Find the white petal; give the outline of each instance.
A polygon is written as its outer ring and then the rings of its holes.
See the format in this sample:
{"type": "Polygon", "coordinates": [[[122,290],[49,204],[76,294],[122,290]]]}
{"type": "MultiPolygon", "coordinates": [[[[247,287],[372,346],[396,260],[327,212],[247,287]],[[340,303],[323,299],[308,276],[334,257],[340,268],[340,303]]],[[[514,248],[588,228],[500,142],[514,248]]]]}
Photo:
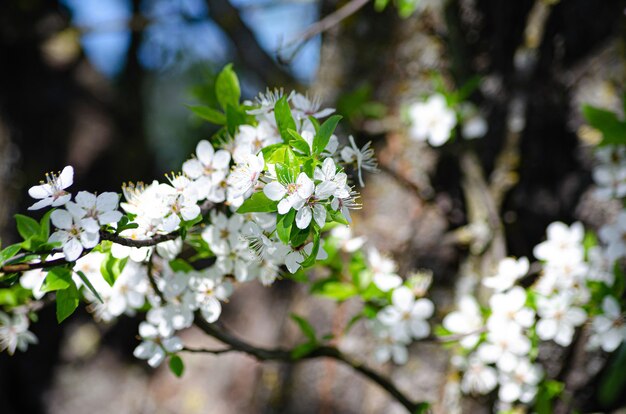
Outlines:
{"type": "Polygon", "coordinates": [[[394,306],[404,311],[410,311],[415,303],[415,297],[412,291],[408,287],[401,286],[396,289],[392,294],[392,302],[394,306]]]}
{"type": "Polygon", "coordinates": [[[71,194],[65,194],[53,200],[51,204],[54,207],[58,207],[63,205],[70,201],[71,197],[71,194]]]}
{"type": "Polygon", "coordinates": [[[75,197],[75,199],[76,203],[81,207],[85,209],[89,209],[94,207],[96,204],[96,197],[94,194],[84,191],[79,191],[75,197]]]}
{"type": "Polygon", "coordinates": [[[82,245],[86,248],[90,249],[91,248],[95,247],[99,242],[99,233],[94,233],[88,232],[84,231],[86,232],[82,232],[80,237],[82,245]]]}
{"type": "MultiPolygon", "coordinates": [[[[271,200],[276,201],[282,200],[287,192],[286,188],[283,185],[276,181],[273,181],[265,186],[263,189],[264,194],[271,200]]],[[[285,213],[280,213],[283,214],[285,213]]]]}
{"type": "Polygon", "coordinates": [[[201,140],[198,144],[196,148],[196,154],[198,159],[205,165],[210,165],[213,159],[214,153],[214,148],[209,142],[205,140],[201,140]]]}
{"type": "Polygon", "coordinates": [[[59,180],[61,184],[61,189],[65,189],[73,184],[73,181],[74,171],[72,166],[66,166],[62,171],[60,175],[59,176],[59,180]]]}
{"type": "Polygon", "coordinates": [[[411,313],[412,316],[418,318],[425,319],[429,318],[433,315],[434,311],[434,305],[429,299],[423,298],[416,301],[413,306],[411,313]]]}
{"type": "Polygon", "coordinates": [[[72,262],[78,259],[83,250],[83,245],[75,238],[70,238],[63,246],[63,252],[65,256],[66,260],[72,262]]]}
{"type": "Polygon", "coordinates": [[[313,182],[305,173],[301,172],[298,177],[296,182],[298,186],[297,193],[302,199],[306,199],[310,197],[314,192],[315,186],[313,182]]]}
{"type": "Polygon", "coordinates": [[[311,221],[312,217],[311,208],[307,206],[305,206],[298,211],[295,218],[297,227],[301,229],[306,229],[309,225],[311,221]]]}
{"type": "Polygon", "coordinates": [[[51,213],[50,219],[53,225],[59,229],[68,230],[72,227],[73,222],[72,215],[68,211],[64,210],[56,210],[51,213]]]}
{"type": "Polygon", "coordinates": [[[105,212],[113,210],[116,210],[118,206],[119,198],[118,194],[113,192],[105,192],[97,196],[96,207],[99,212],[105,212]]]}
{"type": "Polygon", "coordinates": [[[231,157],[229,152],[228,152],[224,150],[219,150],[214,154],[213,163],[213,167],[216,169],[227,169],[229,165],[231,157]]]}
{"type": "Polygon", "coordinates": [[[316,203],[313,207],[313,216],[315,221],[321,229],[324,226],[326,222],[326,216],[327,214],[326,209],[323,205],[317,204],[316,203]]]}
{"type": "Polygon", "coordinates": [[[28,206],[28,210],[38,210],[45,207],[50,206],[53,202],[53,198],[51,197],[47,197],[35,203],[29,207],[28,206]]]}
{"type": "Polygon", "coordinates": [[[29,195],[33,198],[38,199],[42,199],[48,197],[52,195],[52,189],[50,185],[48,184],[41,184],[43,185],[39,185],[31,187],[28,191],[29,195]]]}
{"type": "Polygon", "coordinates": [[[218,320],[218,319],[221,314],[222,307],[220,301],[213,297],[209,297],[204,300],[204,302],[201,307],[201,312],[204,318],[207,322],[212,323],[218,320]]]}

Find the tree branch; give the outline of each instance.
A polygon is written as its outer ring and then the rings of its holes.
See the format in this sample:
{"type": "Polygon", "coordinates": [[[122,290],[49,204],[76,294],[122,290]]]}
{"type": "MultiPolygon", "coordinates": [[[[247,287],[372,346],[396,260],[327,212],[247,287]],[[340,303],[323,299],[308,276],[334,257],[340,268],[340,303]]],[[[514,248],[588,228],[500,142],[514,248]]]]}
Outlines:
{"type": "Polygon", "coordinates": [[[260,76],[268,86],[279,86],[289,88],[296,86],[296,82],[292,76],[275,62],[261,47],[252,31],[244,22],[241,18],[238,9],[233,6],[228,0],[206,0],[209,10],[209,15],[213,20],[228,36],[232,41],[239,56],[242,62],[260,76]]]}
{"type": "MultiPolygon", "coordinates": [[[[291,349],[277,348],[272,349],[257,347],[245,342],[229,333],[222,327],[207,322],[200,314],[196,313],[194,324],[203,332],[230,346],[225,350],[218,350],[219,353],[231,351],[242,352],[254,357],[260,361],[281,361],[295,363],[304,360],[326,357],[334,359],[347,365],[378,385],[386,391],[411,413],[419,412],[427,408],[429,404],[422,402],[413,402],[388,379],[360,362],[354,360],[344,354],[334,347],[321,345],[314,348],[306,355],[299,358],[293,357],[291,349]]],[[[211,353],[216,353],[212,350],[207,350],[211,353]]],[[[201,350],[194,350],[201,353],[201,350]]]]}

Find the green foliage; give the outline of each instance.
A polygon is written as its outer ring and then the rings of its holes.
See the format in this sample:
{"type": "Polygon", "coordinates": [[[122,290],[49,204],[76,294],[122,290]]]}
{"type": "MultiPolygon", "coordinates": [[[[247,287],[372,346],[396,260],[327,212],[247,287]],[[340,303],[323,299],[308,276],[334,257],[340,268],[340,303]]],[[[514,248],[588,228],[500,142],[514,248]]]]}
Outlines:
{"type": "MultiPolygon", "coordinates": [[[[416,11],[419,4],[420,0],[395,0],[394,2],[398,10],[399,16],[403,18],[408,18],[416,11]]],[[[390,2],[390,0],[375,0],[374,6],[376,11],[380,12],[384,10],[390,2]]]]}
{"type": "Polygon", "coordinates": [[[352,91],[341,96],[340,97],[337,104],[337,111],[352,123],[357,123],[369,118],[374,119],[380,119],[387,115],[387,107],[382,103],[374,101],[372,97],[373,94],[371,85],[365,84],[352,91]]]}
{"type": "Polygon", "coordinates": [[[223,113],[216,110],[207,106],[197,105],[186,105],[194,114],[207,121],[213,124],[220,125],[226,125],[226,117],[223,113]]]}
{"type": "Polygon", "coordinates": [[[583,115],[588,123],[594,128],[600,131],[603,136],[600,146],[609,145],[622,145],[626,144],[626,122],[620,120],[615,113],[604,109],[595,107],[588,105],[583,105],[582,110],[583,115]]]}
{"type": "Polygon", "coordinates": [[[48,292],[62,290],[69,288],[70,286],[74,284],[71,271],[65,267],[57,267],[49,269],[49,270],[43,283],[41,287],[41,292],[48,292]]]}
{"type": "Polygon", "coordinates": [[[600,384],[597,397],[603,406],[608,407],[612,406],[617,400],[623,396],[624,389],[626,389],[626,375],[623,374],[626,372],[626,347],[623,343],[616,353],[615,352],[610,361],[606,370],[600,380],[600,384]]]}
{"type": "Polygon", "coordinates": [[[50,235],[50,226],[49,222],[52,209],[43,216],[39,222],[30,217],[18,214],[14,215],[17,225],[18,232],[24,240],[21,244],[21,247],[26,250],[33,251],[48,250],[56,246],[57,244],[48,243],[48,239],[50,235]]]}
{"type": "Polygon", "coordinates": [[[181,258],[177,258],[175,259],[170,261],[169,264],[170,268],[175,272],[182,272],[187,273],[193,271],[194,271],[194,269],[188,262],[181,258]]]}
{"type": "Polygon", "coordinates": [[[535,409],[538,414],[551,414],[553,411],[553,403],[556,398],[560,396],[564,388],[564,383],[554,380],[546,380],[541,382],[538,391],[535,404],[535,409]]]}
{"type": "Polygon", "coordinates": [[[298,326],[307,339],[311,342],[317,342],[316,333],[314,327],[304,318],[296,314],[291,313],[290,317],[293,321],[297,323],[298,326]]]}
{"type": "Polygon", "coordinates": [[[20,244],[15,244],[7,247],[0,251],[0,266],[4,265],[4,263],[18,254],[21,249],[21,248],[20,244]]]}
{"type": "Polygon", "coordinates": [[[291,209],[286,215],[280,215],[277,217],[276,228],[277,234],[280,240],[285,244],[289,244],[292,229],[296,214],[295,210],[291,209]]]}
{"type": "Polygon", "coordinates": [[[103,301],[99,294],[85,274],[81,271],[77,271],[76,273],[85,285],[96,298],[96,299],[102,303],[103,303],[103,301]]]}
{"type": "Polygon", "coordinates": [[[103,277],[108,284],[112,287],[117,278],[123,270],[129,258],[118,259],[112,256],[110,252],[107,252],[103,261],[102,262],[100,270],[103,277]]]}
{"type": "Polygon", "coordinates": [[[286,97],[282,96],[275,104],[274,111],[275,117],[279,132],[282,138],[285,143],[289,143],[291,139],[291,136],[288,131],[291,130],[297,130],[295,122],[291,113],[291,110],[287,101],[286,97]]]}
{"type": "Polygon", "coordinates": [[[334,115],[328,119],[320,126],[318,131],[313,141],[313,152],[317,154],[321,154],[328,144],[329,141],[338,124],[342,117],[338,115],[334,115]]]}
{"type": "Polygon", "coordinates": [[[58,290],[56,296],[56,314],[58,323],[62,322],[74,312],[78,306],[79,302],[79,294],[75,284],[72,280],[70,284],[67,288],[62,290],[58,290]]]}
{"type": "Polygon", "coordinates": [[[183,374],[185,369],[184,364],[181,358],[177,355],[172,355],[169,360],[169,367],[171,371],[175,376],[180,378],[183,374]]]}
{"type": "Polygon", "coordinates": [[[237,107],[239,106],[239,101],[241,96],[241,92],[239,82],[237,76],[232,68],[232,64],[227,64],[217,77],[215,89],[217,99],[221,107],[226,111],[228,110],[228,106],[237,107]]]}
{"type": "Polygon", "coordinates": [[[355,296],[358,295],[358,291],[357,287],[350,283],[342,282],[330,279],[328,279],[316,284],[312,286],[312,293],[338,301],[343,301],[355,296]]]}
{"type": "Polygon", "coordinates": [[[262,192],[256,192],[249,198],[238,208],[237,213],[241,214],[255,212],[276,212],[277,208],[278,202],[271,200],[262,192]]]}

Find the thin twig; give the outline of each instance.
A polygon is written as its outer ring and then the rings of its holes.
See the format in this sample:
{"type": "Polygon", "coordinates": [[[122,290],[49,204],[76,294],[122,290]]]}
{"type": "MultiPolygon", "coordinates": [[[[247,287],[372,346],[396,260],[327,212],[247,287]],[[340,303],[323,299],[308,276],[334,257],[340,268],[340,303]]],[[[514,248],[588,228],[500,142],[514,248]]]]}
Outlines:
{"type": "Polygon", "coordinates": [[[303,44],[312,38],[334,27],[355,13],[367,4],[371,0],[351,0],[345,5],[310,26],[291,41],[279,48],[277,52],[278,58],[279,61],[285,63],[291,62],[301,47],[299,47],[287,58],[281,55],[281,51],[289,49],[294,46],[303,44]]]}
{"type": "Polygon", "coordinates": [[[254,357],[260,361],[282,361],[294,363],[304,360],[319,358],[332,358],[345,364],[377,384],[386,391],[396,400],[401,403],[411,414],[427,407],[429,403],[419,402],[413,402],[388,379],[365,365],[361,362],[354,360],[344,354],[334,347],[323,345],[319,345],[311,350],[308,354],[299,358],[294,357],[290,349],[278,348],[269,349],[254,346],[236,337],[229,333],[222,327],[207,322],[200,314],[196,313],[194,324],[208,335],[213,337],[230,346],[231,350],[245,353],[254,357]]]}

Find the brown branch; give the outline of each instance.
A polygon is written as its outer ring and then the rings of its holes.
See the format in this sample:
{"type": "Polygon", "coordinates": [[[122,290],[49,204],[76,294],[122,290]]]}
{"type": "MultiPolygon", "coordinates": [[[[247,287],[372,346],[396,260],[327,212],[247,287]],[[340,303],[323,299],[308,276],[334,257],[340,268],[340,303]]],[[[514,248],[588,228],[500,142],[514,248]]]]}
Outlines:
{"type": "Polygon", "coordinates": [[[232,5],[228,0],[206,0],[211,18],[228,36],[232,41],[237,52],[242,62],[260,76],[265,83],[270,87],[277,86],[288,88],[292,88],[298,84],[292,76],[275,62],[269,54],[267,54],[259,44],[255,36],[251,30],[242,19],[237,8],[232,5]]]}
{"type": "MultiPolygon", "coordinates": [[[[160,234],[144,240],[137,240],[123,237],[101,230],[100,233],[100,240],[112,241],[114,243],[130,247],[152,247],[164,242],[176,239],[180,235],[178,231],[165,234],[160,234]]],[[[11,273],[22,272],[30,270],[49,268],[65,265],[71,263],[64,258],[60,258],[52,260],[33,263],[26,263],[8,264],[0,267],[0,273],[11,273]]],[[[60,248],[52,251],[48,250],[39,252],[30,252],[26,255],[33,255],[42,256],[61,251],[60,248]]],[[[80,257],[83,257],[93,249],[84,249],[80,257]]]]}
{"type": "Polygon", "coordinates": [[[304,31],[298,35],[295,39],[280,47],[277,53],[279,56],[279,60],[283,62],[291,62],[300,49],[300,46],[287,58],[281,56],[280,54],[281,50],[285,50],[297,45],[302,45],[315,36],[324,32],[336,26],[344,20],[355,13],[367,4],[371,0],[352,0],[343,6],[310,26],[304,31]]]}
{"type": "Polygon", "coordinates": [[[236,337],[229,333],[222,327],[206,322],[201,314],[197,313],[194,322],[196,326],[208,335],[213,337],[228,345],[232,351],[245,353],[256,358],[258,361],[281,361],[295,363],[303,360],[319,358],[332,358],[345,364],[377,384],[386,391],[396,400],[401,404],[411,413],[418,412],[428,407],[428,403],[420,402],[413,402],[388,379],[360,362],[354,360],[344,354],[334,347],[323,345],[319,345],[314,348],[306,355],[299,358],[295,358],[290,349],[278,348],[269,349],[254,346],[236,337]]]}

